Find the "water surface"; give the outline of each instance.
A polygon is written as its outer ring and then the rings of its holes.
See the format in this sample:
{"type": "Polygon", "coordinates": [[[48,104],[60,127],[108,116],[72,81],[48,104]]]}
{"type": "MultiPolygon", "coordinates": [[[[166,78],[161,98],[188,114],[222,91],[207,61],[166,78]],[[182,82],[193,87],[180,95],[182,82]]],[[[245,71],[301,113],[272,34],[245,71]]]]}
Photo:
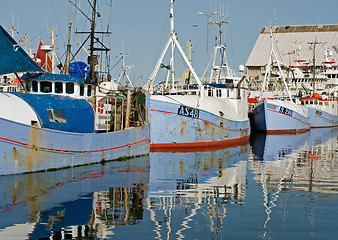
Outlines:
{"type": "Polygon", "coordinates": [[[148,156],[126,160],[67,169],[53,172],[39,173],[0,177],[0,239],[334,239],[338,233],[337,219],[338,209],[338,186],[337,129],[313,129],[309,132],[297,135],[274,135],[254,134],[249,145],[209,152],[165,153],[152,153],[148,156]]]}

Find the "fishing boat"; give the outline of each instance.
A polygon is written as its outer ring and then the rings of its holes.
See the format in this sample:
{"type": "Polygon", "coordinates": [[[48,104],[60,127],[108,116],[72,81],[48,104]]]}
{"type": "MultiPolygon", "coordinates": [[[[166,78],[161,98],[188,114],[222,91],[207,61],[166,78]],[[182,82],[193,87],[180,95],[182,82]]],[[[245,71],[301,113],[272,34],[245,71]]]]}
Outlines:
{"type": "Polygon", "coordinates": [[[174,30],[173,5],[175,1],[171,0],[170,15],[170,22],[171,29],[169,38],[162,52],[146,85],[143,87],[145,91],[150,93],[146,101],[149,121],[151,125],[151,151],[184,151],[188,149],[222,147],[247,143],[250,133],[250,124],[248,116],[247,94],[245,89],[240,89],[240,82],[237,87],[230,86],[226,84],[214,83],[202,83],[195,71],[177,39],[177,35],[174,30]],[[176,47],[189,69],[189,77],[181,84],[177,83],[175,79],[174,62],[174,52],[176,47]],[[168,70],[166,80],[161,89],[153,85],[155,79],[160,68],[165,68],[168,70]],[[166,66],[162,61],[170,45],[172,48],[170,60],[170,64],[166,66]],[[191,83],[194,79],[197,83],[191,83]]]}
{"type": "MultiPolygon", "coordinates": [[[[338,126],[338,116],[337,99],[337,95],[335,79],[337,76],[337,71],[335,65],[334,67],[335,61],[329,57],[333,54],[330,54],[328,49],[326,47],[325,52],[325,60],[323,64],[324,71],[322,72],[316,73],[315,67],[313,65],[312,74],[312,84],[313,88],[312,91],[305,91],[301,98],[302,102],[307,108],[310,120],[311,128],[335,127],[338,126]],[[322,75],[326,76],[327,80],[325,83],[325,88],[321,87],[318,83],[322,75]]],[[[315,60],[315,50],[313,54],[315,60]]],[[[315,40],[314,44],[318,43],[315,40]]]]}
{"type": "Polygon", "coordinates": [[[305,132],[310,129],[310,124],[307,110],[305,106],[301,105],[301,101],[297,98],[293,98],[288,88],[284,75],[282,71],[280,62],[277,57],[274,47],[272,32],[271,34],[271,49],[269,59],[263,81],[260,94],[257,100],[257,103],[250,114],[252,119],[254,128],[259,131],[265,132],[269,134],[296,134],[305,132]],[[271,70],[273,66],[274,60],[277,64],[279,72],[279,76],[276,80],[272,78],[271,70]],[[282,82],[280,92],[277,89],[278,82],[282,82]]]}
{"type": "MultiPolygon", "coordinates": [[[[338,97],[338,65],[334,58],[333,57],[333,53],[329,48],[325,47],[324,52],[324,60],[321,67],[322,71],[319,73],[325,76],[326,76],[327,80],[325,89],[328,93],[332,94],[336,97],[338,97]]],[[[315,52],[314,55],[315,57],[315,52]]]]}
{"type": "Polygon", "coordinates": [[[149,154],[150,133],[147,121],[143,112],[146,96],[135,88],[119,88],[111,82],[102,82],[96,81],[94,69],[90,68],[91,74],[94,78],[84,78],[68,75],[53,74],[44,72],[9,35],[4,28],[0,25],[0,74],[15,73],[21,83],[25,88],[25,92],[7,93],[0,93],[0,175],[5,175],[52,170],[127,158],[149,154]],[[20,78],[16,73],[28,72],[20,78]]]}
{"type": "Polygon", "coordinates": [[[332,127],[338,127],[338,112],[337,99],[331,95],[315,93],[311,96],[302,97],[302,102],[306,107],[308,111],[311,127],[311,128],[332,127]]]}

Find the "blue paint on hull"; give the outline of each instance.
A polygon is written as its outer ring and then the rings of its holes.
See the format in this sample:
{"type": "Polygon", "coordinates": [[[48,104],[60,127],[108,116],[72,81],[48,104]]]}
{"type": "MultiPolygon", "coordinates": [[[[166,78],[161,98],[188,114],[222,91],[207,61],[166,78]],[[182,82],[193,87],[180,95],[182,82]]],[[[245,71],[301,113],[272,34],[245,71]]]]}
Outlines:
{"type": "Polygon", "coordinates": [[[47,129],[42,129],[21,124],[0,118],[0,129],[2,129],[0,137],[0,175],[6,175],[55,169],[95,163],[105,160],[106,161],[122,158],[128,158],[136,156],[149,154],[150,142],[149,134],[150,130],[149,124],[142,127],[130,128],[123,131],[104,133],[76,133],[47,129]]]}
{"type": "Polygon", "coordinates": [[[259,131],[280,131],[307,130],[310,128],[309,118],[302,115],[295,111],[293,111],[291,116],[282,112],[281,109],[282,106],[275,104],[268,103],[266,99],[256,106],[253,112],[253,121],[255,129],[259,131]]]}
{"type": "Polygon", "coordinates": [[[338,115],[334,115],[322,110],[320,110],[316,108],[311,107],[307,107],[310,120],[311,127],[333,127],[338,126],[338,115]]]}
{"type": "Polygon", "coordinates": [[[242,121],[236,121],[225,119],[226,115],[222,118],[211,113],[200,109],[198,119],[179,115],[177,115],[180,104],[166,102],[150,99],[149,114],[149,119],[151,126],[151,144],[196,143],[208,143],[220,141],[231,141],[237,139],[248,138],[250,134],[250,124],[249,119],[242,121]]]}
{"type": "MultiPolygon", "coordinates": [[[[96,209],[92,202],[97,199],[92,194],[108,191],[112,189],[122,189],[126,188],[135,189],[136,186],[149,184],[149,155],[140,157],[134,158],[123,161],[115,161],[107,163],[103,165],[96,164],[83,166],[76,168],[30,174],[24,174],[0,177],[0,193],[1,197],[0,206],[0,225],[0,230],[6,230],[5,228],[17,225],[31,223],[36,225],[30,234],[29,238],[19,234],[22,239],[38,239],[46,236],[47,232],[45,226],[49,216],[51,216],[61,208],[70,214],[62,215],[62,220],[54,224],[53,230],[61,230],[69,226],[73,226],[90,222],[92,210],[96,209]],[[75,215],[72,210],[75,208],[80,210],[75,215]]],[[[26,232],[22,230],[22,234],[26,232]]]]}

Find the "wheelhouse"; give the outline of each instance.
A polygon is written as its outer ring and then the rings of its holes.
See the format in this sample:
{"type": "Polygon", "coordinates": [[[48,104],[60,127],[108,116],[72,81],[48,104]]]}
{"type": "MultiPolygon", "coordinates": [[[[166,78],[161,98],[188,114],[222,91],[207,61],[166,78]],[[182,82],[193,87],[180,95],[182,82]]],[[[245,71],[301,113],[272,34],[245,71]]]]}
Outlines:
{"type": "Polygon", "coordinates": [[[90,83],[86,83],[85,79],[78,77],[67,75],[53,74],[43,73],[45,74],[39,73],[35,73],[33,74],[27,74],[23,75],[21,79],[25,81],[26,91],[32,94],[49,94],[62,95],[71,97],[76,98],[82,98],[84,99],[92,97],[94,94],[94,85],[90,83]]]}

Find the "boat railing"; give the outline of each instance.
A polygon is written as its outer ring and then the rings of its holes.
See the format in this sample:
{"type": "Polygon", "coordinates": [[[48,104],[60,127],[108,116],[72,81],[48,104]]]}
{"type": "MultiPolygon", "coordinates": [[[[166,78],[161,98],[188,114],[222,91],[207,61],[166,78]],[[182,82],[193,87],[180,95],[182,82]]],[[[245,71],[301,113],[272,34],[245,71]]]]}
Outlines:
{"type": "Polygon", "coordinates": [[[148,121],[147,110],[145,104],[145,96],[142,92],[135,88],[122,88],[118,90],[113,91],[108,94],[98,97],[97,102],[95,107],[96,117],[96,128],[97,132],[104,132],[121,131],[127,128],[133,127],[137,127],[145,125],[148,121]]]}
{"type": "MultiPolygon", "coordinates": [[[[239,87],[235,87],[234,84],[215,84],[209,83],[204,85],[203,97],[212,97],[225,98],[236,99],[247,98],[247,89],[239,87]]],[[[173,88],[172,85],[164,86],[166,85],[158,85],[154,90],[154,94],[165,95],[196,95],[200,96],[200,87],[196,84],[175,84],[173,88]]]]}

